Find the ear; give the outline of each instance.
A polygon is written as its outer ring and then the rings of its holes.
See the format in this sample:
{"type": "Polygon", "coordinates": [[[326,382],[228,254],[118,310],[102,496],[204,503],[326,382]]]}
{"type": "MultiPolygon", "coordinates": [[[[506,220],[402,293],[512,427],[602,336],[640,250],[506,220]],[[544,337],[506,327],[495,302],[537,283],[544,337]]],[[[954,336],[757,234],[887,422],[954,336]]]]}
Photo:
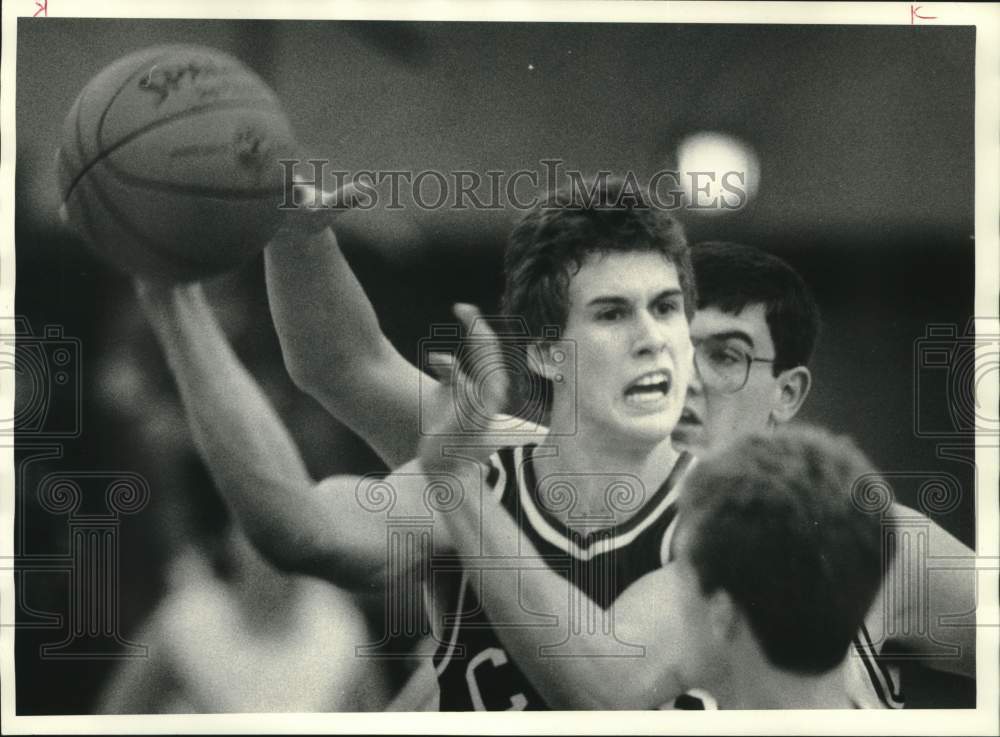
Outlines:
{"type": "Polygon", "coordinates": [[[708,623],[714,639],[721,643],[730,642],[736,638],[741,621],[741,612],[729,593],[723,589],[718,589],[709,596],[708,603],[708,623]]]}
{"type": "Polygon", "coordinates": [[[551,381],[555,381],[556,375],[562,373],[557,365],[552,359],[551,352],[553,344],[549,342],[537,341],[528,345],[526,352],[529,369],[535,374],[551,381]]]}
{"type": "Polygon", "coordinates": [[[782,372],[777,378],[777,382],[775,403],[771,412],[771,419],[774,424],[785,424],[795,417],[805,400],[811,387],[811,374],[806,366],[798,366],[782,372]]]}

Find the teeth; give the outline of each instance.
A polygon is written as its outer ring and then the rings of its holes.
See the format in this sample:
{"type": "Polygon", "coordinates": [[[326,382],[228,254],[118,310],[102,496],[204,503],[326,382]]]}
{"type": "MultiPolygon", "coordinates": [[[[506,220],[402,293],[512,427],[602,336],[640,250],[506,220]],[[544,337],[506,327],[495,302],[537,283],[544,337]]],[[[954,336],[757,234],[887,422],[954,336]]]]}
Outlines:
{"type": "Polygon", "coordinates": [[[644,377],[633,384],[633,386],[648,386],[669,382],[668,376],[662,372],[658,372],[644,377]]]}
{"type": "Polygon", "coordinates": [[[625,401],[630,404],[640,405],[650,403],[660,402],[665,395],[663,391],[643,391],[632,393],[626,395],[625,401]]]}

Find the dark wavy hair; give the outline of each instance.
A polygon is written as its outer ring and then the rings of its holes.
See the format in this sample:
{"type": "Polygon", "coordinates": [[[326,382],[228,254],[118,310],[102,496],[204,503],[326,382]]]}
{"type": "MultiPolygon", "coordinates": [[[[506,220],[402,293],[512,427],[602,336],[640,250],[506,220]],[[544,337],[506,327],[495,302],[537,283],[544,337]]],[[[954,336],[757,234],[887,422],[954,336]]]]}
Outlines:
{"type": "Polygon", "coordinates": [[[891,559],[891,548],[883,559],[881,515],[868,508],[854,491],[875,478],[871,463],[850,439],[806,426],[749,436],[701,460],[688,475],[679,504],[680,525],[688,531],[687,551],[705,593],[724,589],[741,608],[770,662],[792,672],[815,674],[827,672],[842,662],[881,586],[884,567],[891,559]]]}

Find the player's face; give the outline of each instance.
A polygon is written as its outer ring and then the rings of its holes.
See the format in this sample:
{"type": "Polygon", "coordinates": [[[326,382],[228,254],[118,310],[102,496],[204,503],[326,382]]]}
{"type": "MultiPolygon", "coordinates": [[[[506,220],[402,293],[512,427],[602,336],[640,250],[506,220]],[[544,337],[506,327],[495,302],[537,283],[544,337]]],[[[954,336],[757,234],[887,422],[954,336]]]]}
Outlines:
{"type": "Polygon", "coordinates": [[[658,253],[634,252],[590,256],[572,278],[568,288],[569,306],[564,338],[574,343],[576,355],[575,385],[567,385],[556,401],[574,402],[579,430],[600,433],[610,442],[657,444],[669,436],[680,415],[692,363],[692,346],[676,267],[658,253]]]}
{"type": "MultiPolygon", "coordinates": [[[[693,370],[682,416],[673,435],[674,445],[696,453],[724,445],[745,434],[765,430],[773,424],[772,415],[780,400],[781,384],[772,372],[773,363],[756,359],[750,363],[745,385],[736,391],[724,386],[717,376],[708,376],[697,370],[693,370]]],[[[723,367],[727,361],[745,371],[745,358],[774,359],[774,344],[766,321],[764,304],[747,305],[739,314],[726,313],[714,307],[698,310],[691,324],[691,340],[700,352],[699,363],[716,362],[723,367]]]]}

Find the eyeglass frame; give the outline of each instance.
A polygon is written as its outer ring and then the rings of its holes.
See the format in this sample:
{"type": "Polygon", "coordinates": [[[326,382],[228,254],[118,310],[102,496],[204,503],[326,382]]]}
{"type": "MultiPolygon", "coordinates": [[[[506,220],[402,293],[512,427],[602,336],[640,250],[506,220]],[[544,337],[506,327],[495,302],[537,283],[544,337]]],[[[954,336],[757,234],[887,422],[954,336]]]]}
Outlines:
{"type": "MultiPolygon", "coordinates": [[[[767,358],[758,357],[740,348],[734,348],[742,353],[745,359],[745,368],[743,380],[737,388],[729,390],[724,390],[715,386],[711,386],[713,391],[717,391],[723,394],[735,394],[744,389],[749,381],[750,371],[753,363],[757,362],[762,363],[769,363],[773,364],[777,357],[767,358]]],[[[705,383],[705,372],[700,369],[698,356],[702,345],[709,343],[713,343],[724,344],[724,341],[709,337],[692,343],[694,348],[693,355],[694,368],[698,373],[701,378],[702,383],[705,383]]]]}

